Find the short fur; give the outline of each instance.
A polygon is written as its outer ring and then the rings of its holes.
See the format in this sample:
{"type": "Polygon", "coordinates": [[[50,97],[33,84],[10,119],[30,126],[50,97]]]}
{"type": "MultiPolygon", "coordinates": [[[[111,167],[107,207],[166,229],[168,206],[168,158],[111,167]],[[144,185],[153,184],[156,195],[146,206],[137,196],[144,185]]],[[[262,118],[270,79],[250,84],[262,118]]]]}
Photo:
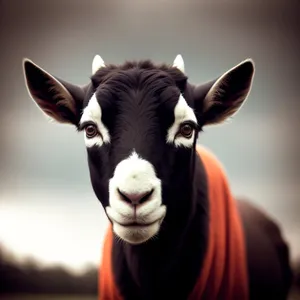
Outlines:
{"type": "MultiPolygon", "coordinates": [[[[91,97],[95,94],[102,111],[102,121],[108,129],[111,139],[100,147],[96,146],[87,149],[91,181],[95,194],[105,209],[109,204],[108,184],[117,165],[135,151],[154,166],[157,176],[162,182],[162,199],[167,208],[166,216],[157,235],[139,245],[134,245],[114,239],[112,247],[112,261],[113,277],[124,299],[186,299],[193,289],[204,264],[209,242],[209,210],[207,172],[200,157],[196,154],[196,139],[204,126],[222,122],[238,111],[245,101],[251,87],[254,73],[254,63],[250,60],[245,61],[216,79],[201,85],[194,85],[188,82],[188,77],[175,67],[164,64],[156,65],[150,61],[128,62],[120,66],[112,65],[103,65],[91,78],[91,82],[83,87],[70,84],[51,75],[30,61],[25,59],[24,66],[26,82],[30,94],[39,107],[47,114],[58,121],[75,125],[79,131],[84,131],[85,127],[80,125],[80,118],[91,97]],[[193,147],[177,147],[166,142],[167,131],[174,121],[174,109],[181,94],[194,111],[197,118],[193,147]]],[[[276,235],[277,242],[270,243],[253,250],[252,244],[255,237],[247,210],[252,211],[251,204],[240,210],[245,233],[249,283],[251,299],[285,299],[291,280],[287,246],[280,233],[276,235]],[[277,274],[267,282],[265,278],[259,278],[256,269],[251,263],[262,254],[274,253],[268,265],[259,260],[260,267],[267,275],[269,271],[277,274]],[[277,289],[269,288],[273,284],[277,289]]],[[[264,228],[273,222],[266,217],[260,228],[261,234],[254,244],[261,245],[263,240],[272,239],[264,228]]],[[[255,220],[254,211],[252,215],[255,220]]]]}
{"type": "Polygon", "coordinates": [[[111,228],[109,228],[106,238],[103,253],[99,284],[100,288],[100,299],[112,300],[133,299],[214,299],[218,297],[222,299],[248,299],[248,283],[244,237],[239,216],[229,189],[224,171],[214,156],[202,147],[197,147],[197,152],[195,180],[194,185],[198,187],[189,202],[195,202],[198,207],[195,216],[190,210],[191,220],[183,226],[176,236],[169,237],[172,228],[162,230],[159,239],[140,247],[131,247],[126,244],[118,245],[118,241],[113,237],[111,228]],[[148,289],[142,281],[135,282],[135,277],[146,277],[145,281],[150,285],[148,289]],[[203,203],[208,205],[210,211],[204,211],[202,207],[203,203]],[[203,257],[203,247],[207,248],[203,257]],[[170,255],[176,256],[170,259],[170,255]],[[197,221],[203,220],[202,224],[197,221]]]}

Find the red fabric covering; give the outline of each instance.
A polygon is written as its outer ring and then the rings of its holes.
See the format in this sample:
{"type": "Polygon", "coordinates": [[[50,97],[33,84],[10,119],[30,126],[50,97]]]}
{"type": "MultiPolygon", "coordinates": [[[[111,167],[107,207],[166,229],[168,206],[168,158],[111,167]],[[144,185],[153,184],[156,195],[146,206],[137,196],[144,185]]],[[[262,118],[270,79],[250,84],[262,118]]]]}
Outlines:
{"type": "Polygon", "coordinates": [[[209,193],[210,216],[208,249],[204,260],[204,264],[197,282],[190,296],[189,300],[200,299],[239,299],[248,300],[248,282],[246,258],[246,250],[242,226],[224,171],[215,157],[207,150],[201,147],[198,147],[197,152],[199,153],[204,164],[208,179],[209,193]]]}
{"type": "Polygon", "coordinates": [[[111,225],[107,232],[104,243],[102,261],[99,272],[99,295],[98,300],[122,300],[122,298],[115,283],[113,276],[112,267],[112,261],[111,257],[113,240],[113,233],[111,225]]]}
{"type": "MultiPolygon", "coordinates": [[[[189,300],[208,299],[248,299],[248,280],[246,260],[246,252],[243,231],[240,219],[223,169],[215,157],[207,150],[202,147],[197,147],[197,151],[203,162],[207,175],[209,191],[210,218],[209,229],[209,237],[208,246],[202,269],[193,290],[190,295],[189,300]]],[[[108,231],[105,239],[99,284],[100,293],[99,300],[123,300],[114,282],[111,264],[111,250],[113,238],[111,226],[108,231]]]]}

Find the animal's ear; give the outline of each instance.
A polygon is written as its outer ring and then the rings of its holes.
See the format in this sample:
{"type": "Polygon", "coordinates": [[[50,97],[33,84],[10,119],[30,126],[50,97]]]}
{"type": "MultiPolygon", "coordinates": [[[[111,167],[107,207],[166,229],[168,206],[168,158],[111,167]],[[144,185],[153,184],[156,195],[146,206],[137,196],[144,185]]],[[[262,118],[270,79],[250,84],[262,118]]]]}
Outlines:
{"type": "Polygon", "coordinates": [[[60,123],[69,123],[78,126],[85,92],[84,93],[84,88],[66,82],[53,76],[28,59],[24,59],[23,62],[25,81],[29,94],[38,106],[46,115],[60,123]]]}
{"type": "Polygon", "coordinates": [[[194,98],[195,102],[195,109],[201,120],[202,126],[220,123],[232,116],[239,110],[245,101],[251,89],[255,67],[252,59],[247,59],[234,67],[215,80],[195,88],[194,98]]]}

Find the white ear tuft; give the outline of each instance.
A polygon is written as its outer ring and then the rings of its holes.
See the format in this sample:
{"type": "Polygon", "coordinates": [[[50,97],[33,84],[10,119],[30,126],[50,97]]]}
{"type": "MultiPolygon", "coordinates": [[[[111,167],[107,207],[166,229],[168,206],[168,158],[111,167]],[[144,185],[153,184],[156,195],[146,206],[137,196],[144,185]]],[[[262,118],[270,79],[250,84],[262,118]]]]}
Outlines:
{"type": "Polygon", "coordinates": [[[93,58],[92,69],[92,74],[95,74],[100,68],[105,67],[105,64],[103,60],[99,55],[95,55],[94,60],[93,58]]]}
{"type": "Polygon", "coordinates": [[[173,67],[175,67],[179,69],[180,71],[184,73],[185,72],[184,67],[184,62],[183,57],[179,54],[178,54],[175,59],[173,63],[173,67]]]}

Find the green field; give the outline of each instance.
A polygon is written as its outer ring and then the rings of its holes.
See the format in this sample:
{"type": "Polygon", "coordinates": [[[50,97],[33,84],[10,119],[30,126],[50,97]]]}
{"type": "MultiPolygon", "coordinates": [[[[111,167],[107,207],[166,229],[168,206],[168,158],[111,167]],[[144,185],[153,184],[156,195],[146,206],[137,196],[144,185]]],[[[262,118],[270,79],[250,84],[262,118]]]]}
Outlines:
{"type": "Polygon", "coordinates": [[[0,295],[0,299],[3,300],[97,300],[97,297],[95,296],[75,295],[27,295],[21,294],[23,295],[0,295]]]}

